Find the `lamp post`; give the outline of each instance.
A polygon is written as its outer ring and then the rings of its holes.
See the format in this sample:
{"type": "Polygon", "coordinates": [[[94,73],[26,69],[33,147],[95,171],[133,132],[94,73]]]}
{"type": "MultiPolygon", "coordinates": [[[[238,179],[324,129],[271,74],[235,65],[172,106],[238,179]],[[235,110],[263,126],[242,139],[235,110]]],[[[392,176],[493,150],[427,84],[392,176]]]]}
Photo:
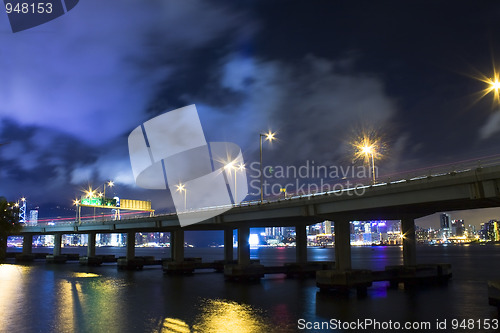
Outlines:
{"type": "Polygon", "coordinates": [[[374,155],[374,147],[372,146],[364,146],[362,149],[363,153],[367,156],[368,160],[370,159],[369,156],[371,156],[372,166],[372,170],[373,184],[375,184],[376,180],[375,174],[374,155]]]}
{"type": "MultiPolygon", "coordinates": [[[[91,185],[90,187],[89,185],[89,189],[84,191],[84,194],[85,192],[87,198],[91,199],[91,203],[94,202],[92,199],[93,198],[97,195],[97,189],[92,189],[91,185]]],[[[93,209],[93,213],[94,211],[93,218],[95,222],[96,211],[96,208],[94,205],[93,209]]]]}
{"type": "Polygon", "coordinates": [[[73,202],[73,203],[76,207],[76,222],[79,223],[81,222],[81,210],[80,201],[77,199],[76,198],[73,202]]]}
{"type": "Polygon", "coordinates": [[[237,166],[233,163],[235,162],[233,161],[226,164],[224,168],[230,171],[231,173],[231,168],[234,172],[234,203],[236,206],[237,202],[237,171],[244,171],[245,169],[245,165],[241,163],[237,166]]]}
{"type": "Polygon", "coordinates": [[[181,195],[184,190],[184,209],[186,212],[187,208],[187,191],[185,185],[186,184],[179,183],[179,185],[176,185],[177,189],[176,191],[181,192],[181,195]]]}
{"type": "Polygon", "coordinates": [[[269,132],[265,134],[261,133],[259,134],[260,150],[260,198],[261,204],[263,201],[263,167],[262,148],[262,138],[264,137],[267,142],[267,140],[271,142],[275,139],[275,133],[274,133],[270,131],[269,132]]]}
{"type": "Polygon", "coordinates": [[[111,180],[109,181],[103,185],[104,191],[103,190],[103,195],[104,199],[106,198],[105,194],[106,188],[107,186],[111,188],[112,187],[114,186],[114,182],[111,180]]]}
{"type": "Polygon", "coordinates": [[[102,185],[103,187],[103,192],[99,192],[98,195],[100,197],[104,199],[106,198],[106,187],[110,187],[110,188],[114,186],[114,182],[111,180],[102,185]]]}
{"type": "Polygon", "coordinates": [[[355,149],[355,159],[363,158],[367,163],[370,167],[370,162],[371,160],[371,165],[372,181],[374,185],[376,181],[375,166],[374,162],[376,158],[381,158],[381,150],[383,146],[379,138],[373,138],[368,135],[364,135],[356,141],[351,144],[355,149]]]}

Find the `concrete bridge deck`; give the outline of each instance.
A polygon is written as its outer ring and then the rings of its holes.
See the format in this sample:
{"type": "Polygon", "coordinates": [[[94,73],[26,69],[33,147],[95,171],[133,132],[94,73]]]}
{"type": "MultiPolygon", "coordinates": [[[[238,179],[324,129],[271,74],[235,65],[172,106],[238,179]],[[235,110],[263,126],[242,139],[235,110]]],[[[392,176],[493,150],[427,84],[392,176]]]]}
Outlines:
{"type": "MultiPolygon", "coordinates": [[[[126,260],[130,261],[135,259],[135,233],[158,231],[171,233],[173,267],[177,265],[181,269],[190,263],[184,259],[184,230],[224,230],[225,248],[225,261],[233,261],[233,230],[238,228],[238,266],[232,268],[232,272],[237,275],[247,271],[247,267],[251,265],[248,239],[251,227],[296,226],[296,248],[297,264],[307,263],[307,240],[305,227],[310,224],[329,220],[334,222],[335,236],[335,261],[339,271],[349,271],[351,267],[350,238],[349,221],[356,220],[383,219],[397,219],[402,221],[403,247],[404,264],[409,267],[416,265],[416,248],[414,219],[445,210],[459,210],[500,206],[500,165],[443,173],[433,174],[354,188],[292,197],[283,200],[243,203],[220,215],[202,222],[184,228],[180,228],[176,213],[172,214],[127,220],[73,223],[52,225],[25,226],[21,233],[25,238],[23,245],[23,254],[31,254],[32,236],[38,234],[54,234],[55,238],[54,255],[60,255],[62,233],[89,233],[88,257],[95,256],[95,233],[127,233],[127,239],[134,242],[127,242],[127,253],[126,260]]],[[[214,207],[206,209],[218,209],[214,207]]]]}

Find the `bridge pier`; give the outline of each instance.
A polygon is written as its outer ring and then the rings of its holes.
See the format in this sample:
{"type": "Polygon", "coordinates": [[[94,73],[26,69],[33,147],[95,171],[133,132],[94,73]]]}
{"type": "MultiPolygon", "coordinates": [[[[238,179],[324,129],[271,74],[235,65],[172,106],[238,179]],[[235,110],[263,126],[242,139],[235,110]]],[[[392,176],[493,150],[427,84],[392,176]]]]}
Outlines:
{"type": "Polygon", "coordinates": [[[350,220],[334,220],[335,236],[335,256],[336,268],[340,271],[351,270],[351,256],[350,233],[350,220]]]}
{"type": "Polygon", "coordinates": [[[79,261],[81,265],[85,265],[96,266],[102,264],[103,260],[102,257],[100,258],[96,256],[96,232],[90,232],[88,235],[87,256],[85,257],[81,257],[79,261]]]}
{"type": "Polygon", "coordinates": [[[135,231],[127,231],[126,250],[126,258],[120,257],[117,261],[117,269],[135,270],[142,269],[144,265],[144,258],[135,258],[135,231]]]}
{"type": "Polygon", "coordinates": [[[31,255],[32,253],[32,246],[33,236],[32,234],[28,234],[23,237],[23,245],[22,254],[25,255],[31,255]]]}
{"type": "Polygon", "coordinates": [[[17,255],[16,256],[16,261],[19,262],[27,262],[32,261],[34,260],[34,256],[32,252],[32,245],[33,235],[31,234],[25,234],[23,237],[23,244],[22,253],[17,255]]]}
{"type": "Polygon", "coordinates": [[[229,229],[224,229],[224,261],[227,263],[233,261],[233,229],[231,228],[229,229]]]}
{"type": "Polygon", "coordinates": [[[127,232],[127,237],[126,250],[127,248],[126,255],[126,259],[129,260],[133,260],[135,257],[135,232],[129,232],[131,231],[127,232]]]}
{"type": "Polygon", "coordinates": [[[246,266],[250,264],[250,243],[249,245],[250,228],[247,226],[243,226],[239,228],[238,229],[238,265],[242,266],[246,266]]]}
{"type": "Polygon", "coordinates": [[[61,254],[62,239],[62,235],[61,233],[58,233],[54,234],[54,243],[53,254],[51,255],[47,255],[46,258],[47,263],[65,263],[67,259],[67,257],[66,256],[61,254]]]}
{"type": "Polygon", "coordinates": [[[305,264],[307,261],[307,236],[306,229],[304,225],[298,225],[295,227],[296,237],[296,262],[299,264],[305,264]]]}
{"type": "Polygon", "coordinates": [[[231,280],[257,280],[264,276],[264,266],[257,263],[251,263],[250,258],[250,243],[249,245],[250,228],[247,224],[238,228],[238,264],[226,264],[224,267],[224,274],[226,279],[231,280]]]}
{"type": "Polygon", "coordinates": [[[184,260],[184,242],[185,244],[184,235],[184,230],[180,229],[178,229],[171,233],[171,241],[173,242],[172,247],[172,261],[177,262],[183,262],[184,260]]]}
{"type": "Polygon", "coordinates": [[[87,256],[90,257],[95,257],[96,255],[96,233],[94,232],[92,232],[88,234],[88,239],[87,256]]]}
{"type": "Polygon", "coordinates": [[[163,269],[165,273],[170,274],[190,274],[194,271],[196,264],[201,263],[201,258],[185,258],[184,243],[185,245],[184,231],[181,227],[171,232],[171,250],[172,256],[171,261],[163,262],[163,269]]]}
{"type": "Polygon", "coordinates": [[[415,266],[417,262],[416,259],[416,246],[415,225],[413,217],[406,217],[401,220],[401,225],[403,236],[403,262],[404,266],[415,266]]]}

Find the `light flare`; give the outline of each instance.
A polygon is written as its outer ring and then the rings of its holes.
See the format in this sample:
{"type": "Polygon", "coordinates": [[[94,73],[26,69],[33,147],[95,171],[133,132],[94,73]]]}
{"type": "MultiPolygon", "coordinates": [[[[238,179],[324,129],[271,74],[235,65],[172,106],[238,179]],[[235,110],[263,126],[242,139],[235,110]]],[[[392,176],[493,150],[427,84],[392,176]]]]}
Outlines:
{"type": "Polygon", "coordinates": [[[373,159],[380,159],[383,157],[383,153],[382,153],[384,145],[380,137],[376,137],[375,135],[363,134],[350,144],[354,149],[354,160],[363,159],[366,163],[370,163],[373,154],[373,159]]]}
{"type": "Polygon", "coordinates": [[[477,81],[483,82],[487,86],[482,90],[473,95],[477,96],[473,103],[474,104],[478,102],[482,99],[487,95],[491,93],[493,94],[493,107],[500,105],[500,73],[495,69],[495,65],[493,62],[493,76],[489,77],[479,71],[475,70],[476,74],[475,75],[465,74],[467,76],[477,81]]]}

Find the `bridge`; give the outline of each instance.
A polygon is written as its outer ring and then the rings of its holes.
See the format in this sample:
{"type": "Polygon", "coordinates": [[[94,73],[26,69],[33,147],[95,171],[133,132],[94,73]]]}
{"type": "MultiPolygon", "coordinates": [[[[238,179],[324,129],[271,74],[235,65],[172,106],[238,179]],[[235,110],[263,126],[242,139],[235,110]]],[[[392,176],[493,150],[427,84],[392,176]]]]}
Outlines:
{"type": "MultiPolygon", "coordinates": [[[[473,209],[500,206],[500,165],[491,162],[492,165],[478,165],[459,168],[446,172],[428,172],[423,175],[406,177],[401,179],[335,191],[323,192],[266,201],[243,202],[222,214],[197,224],[181,228],[176,214],[169,214],[124,220],[93,221],[79,223],[75,222],[53,225],[25,226],[21,233],[24,237],[23,254],[29,256],[31,252],[32,235],[43,234],[51,234],[55,235],[54,256],[61,255],[61,234],[74,233],[85,233],[89,234],[88,258],[95,257],[95,233],[127,233],[127,255],[125,265],[133,264],[135,256],[135,232],[170,232],[172,245],[172,269],[188,269],[192,264],[184,259],[184,230],[224,230],[225,250],[225,263],[233,262],[233,230],[238,229],[238,248],[237,267],[244,268],[250,265],[249,228],[264,227],[294,226],[296,230],[296,259],[298,264],[307,264],[307,243],[306,226],[327,220],[333,221],[335,233],[335,260],[337,271],[347,271],[351,269],[350,228],[350,221],[382,219],[389,220],[401,220],[403,239],[403,260],[405,266],[416,266],[416,258],[415,219],[442,211],[473,209]]],[[[217,209],[221,207],[213,207],[205,209],[217,209]]]]}

